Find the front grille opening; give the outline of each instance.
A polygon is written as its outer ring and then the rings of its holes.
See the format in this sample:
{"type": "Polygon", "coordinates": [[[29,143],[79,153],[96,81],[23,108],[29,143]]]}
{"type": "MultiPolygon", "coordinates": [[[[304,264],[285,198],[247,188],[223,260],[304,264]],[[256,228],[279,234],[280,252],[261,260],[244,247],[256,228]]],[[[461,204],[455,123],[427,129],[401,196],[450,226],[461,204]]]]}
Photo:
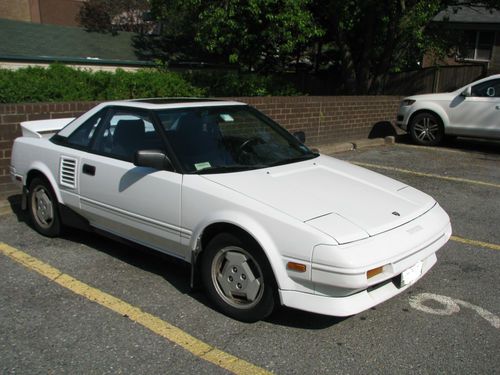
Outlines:
{"type": "Polygon", "coordinates": [[[367,288],[367,292],[369,292],[369,293],[390,283],[392,283],[394,278],[390,279],[388,279],[381,282],[373,285],[367,288]]]}

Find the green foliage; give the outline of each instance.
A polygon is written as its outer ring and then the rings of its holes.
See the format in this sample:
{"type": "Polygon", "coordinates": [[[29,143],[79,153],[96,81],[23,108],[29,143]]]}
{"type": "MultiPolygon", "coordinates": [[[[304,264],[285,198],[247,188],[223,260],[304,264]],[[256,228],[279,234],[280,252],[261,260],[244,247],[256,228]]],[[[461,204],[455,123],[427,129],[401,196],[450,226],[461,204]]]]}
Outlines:
{"type": "Polygon", "coordinates": [[[231,96],[267,96],[271,95],[278,96],[294,96],[300,94],[292,84],[279,75],[263,75],[252,73],[245,73],[218,71],[194,71],[192,72],[184,73],[183,77],[194,85],[200,88],[210,96],[214,97],[231,96]]]}
{"type": "Polygon", "coordinates": [[[219,57],[219,62],[237,64],[243,69],[261,71],[279,70],[291,60],[295,60],[313,37],[319,36],[322,32],[316,25],[308,6],[312,0],[208,0],[202,2],[198,0],[151,0],[152,11],[157,20],[162,22],[164,34],[165,48],[171,51],[171,57],[175,59],[172,42],[185,41],[177,46],[184,56],[196,55],[196,51],[202,51],[211,58],[219,57]],[[179,30],[186,31],[184,40],[178,35],[179,30]],[[186,51],[185,46],[191,47],[192,53],[186,51]]]}
{"type": "Polygon", "coordinates": [[[299,95],[292,85],[279,76],[269,76],[253,74],[241,74],[237,72],[213,71],[193,71],[180,74],[167,71],[163,69],[146,69],[135,72],[129,72],[119,69],[115,72],[99,71],[93,72],[86,70],[75,69],[59,64],[52,64],[47,69],[39,67],[31,67],[20,69],[16,71],[0,69],[0,103],[41,102],[108,100],[155,97],[252,96],[279,95],[299,95]]]}
{"type": "Polygon", "coordinates": [[[199,16],[200,26],[196,39],[210,52],[219,52],[228,56],[229,62],[234,63],[240,61],[246,65],[252,67],[258,66],[262,62],[273,65],[274,60],[279,60],[289,56],[294,56],[295,52],[306,44],[312,37],[317,36],[319,31],[315,27],[311,13],[307,10],[308,0],[256,0],[240,1],[236,0],[224,1],[213,0],[205,3],[205,7],[199,16]]]}
{"type": "Polygon", "coordinates": [[[433,0],[422,0],[409,4],[412,6],[402,10],[402,15],[401,19],[397,25],[397,49],[393,54],[393,62],[390,70],[394,72],[417,69],[422,57],[426,53],[430,53],[442,55],[449,49],[452,42],[448,36],[446,38],[442,26],[432,27],[429,21],[444,8],[444,2],[433,0]],[[436,29],[440,29],[436,35],[436,29]]]}
{"type": "Polygon", "coordinates": [[[203,90],[193,86],[176,73],[147,69],[134,72],[128,72],[118,69],[115,73],[99,71],[93,72],[86,70],[73,69],[59,64],[52,64],[46,69],[39,67],[29,67],[15,71],[0,69],[0,103],[57,101],[106,100],[153,97],[201,96],[205,94],[203,90]]]}
{"type": "Polygon", "coordinates": [[[498,0],[286,0],[150,0],[153,18],[162,25],[163,35],[156,40],[155,49],[167,52],[159,58],[167,62],[184,61],[197,61],[235,64],[240,70],[273,73],[287,71],[294,66],[298,68],[305,66],[316,71],[328,70],[338,77],[338,84],[345,92],[362,94],[379,92],[388,73],[418,68],[424,55],[429,53],[439,57],[444,57],[457,42],[457,35],[442,23],[433,25],[432,18],[451,5],[455,8],[483,5],[498,8],[498,0]]]}
{"type": "MultiPolygon", "coordinates": [[[[445,36],[443,24],[432,28],[432,18],[457,0],[392,0],[388,1],[368,0],[328,0],[326,1],[314,1],[312,11],[324,31],[324,36],[317,41],[330,49],[324,48],[323,53],[330,52],[330,58],[325,62],[339,71],[344,82],[353,82],[352,92],[360,94],[377,93],[383,85],[384,77],[390,72],[418,68],[424,54],[429,53],[442,55],[448,52],[454,41],[445,36]]],[[[468,1],[466,7],[479,1],[468,1]]]]}

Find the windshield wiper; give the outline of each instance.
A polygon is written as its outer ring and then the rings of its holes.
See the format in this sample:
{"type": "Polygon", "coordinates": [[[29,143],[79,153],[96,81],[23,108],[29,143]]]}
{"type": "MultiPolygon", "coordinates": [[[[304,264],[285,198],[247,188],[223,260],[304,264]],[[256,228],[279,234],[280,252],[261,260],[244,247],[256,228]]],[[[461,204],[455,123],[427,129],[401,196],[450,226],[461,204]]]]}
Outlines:
{"type": "Polygon", "coordinates": [[[280,160],[273,163],[267,165],[267,167],[289,164],[292,163],[311,159],[315,158],[319,156],[319,154],[315,153],[308,153],[310,154],[306,154],[296,157],[289,158],[280,160]]]}
{"type": "Polygon", "coordinates": [[[206,174],[223,173],[243,171],[257,169],[265,167],[264,165],[226,165],[224,166],[214,166],[202,169],[193,173],[198,174],[206,174]]]}

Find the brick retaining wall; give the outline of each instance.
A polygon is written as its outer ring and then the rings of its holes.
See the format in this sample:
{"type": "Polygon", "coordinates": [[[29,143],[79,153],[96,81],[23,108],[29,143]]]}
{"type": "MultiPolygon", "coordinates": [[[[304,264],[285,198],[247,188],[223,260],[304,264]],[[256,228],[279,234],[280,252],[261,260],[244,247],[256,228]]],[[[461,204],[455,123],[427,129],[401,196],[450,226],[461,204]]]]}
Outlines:
{"type": "MultiPolygon", "coordinates": [[[[246,102],[260,110],[292,132],[302,130],[306,132],[307,144],[317,146],[330,143],[366,138],[372,133],[376,124],[393,122],[400,100],[399,96],[304,96],[300,97],[252,97],[234,98],[240,101],[246,102]]],[[[12,141],[21,134],[19,123],[23,121],[78,116],[97,104],[99,102],[67,102],[65,103],[40,103],[0,104],[0,200],[18,192],[16,188],[10,181],[9,170],[12,141]]]]}

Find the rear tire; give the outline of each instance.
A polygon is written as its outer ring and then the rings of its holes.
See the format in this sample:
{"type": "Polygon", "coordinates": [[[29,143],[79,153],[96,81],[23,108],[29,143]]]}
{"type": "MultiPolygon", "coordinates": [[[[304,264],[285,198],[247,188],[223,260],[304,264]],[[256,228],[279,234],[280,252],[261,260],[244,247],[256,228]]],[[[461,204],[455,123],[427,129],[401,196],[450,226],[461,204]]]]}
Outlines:
{"type": "Polygon", "coordinates": [[[45,178],[35,177],[31,182],[29,186],[28,206],[30,219],[36,231],[45,236],[50,237],[58,237],[61,233],[61,222],[59,213],[58,202],[50,184],[45,178]]]}
{"type": "Polygon", "coordinates": [[[276,283],[270,266],[262,250],[251,240],[239,238],[229,233],[222,233],[212,239],[202,254],[201,273],[201,278],[209,298],[217,309],[228,316],[241,321],[252,322],[263,319],[271,314],[275,305],[276,283]]]}
{"type": "Polygon", "coordinates": [[[440,144],[444,137],[444,129],[440,118],[436,115],[430,112],[422,112],[412,118],[409,128],[410,135],[414,143],[426,146],[434,146],[440,144]]]}

